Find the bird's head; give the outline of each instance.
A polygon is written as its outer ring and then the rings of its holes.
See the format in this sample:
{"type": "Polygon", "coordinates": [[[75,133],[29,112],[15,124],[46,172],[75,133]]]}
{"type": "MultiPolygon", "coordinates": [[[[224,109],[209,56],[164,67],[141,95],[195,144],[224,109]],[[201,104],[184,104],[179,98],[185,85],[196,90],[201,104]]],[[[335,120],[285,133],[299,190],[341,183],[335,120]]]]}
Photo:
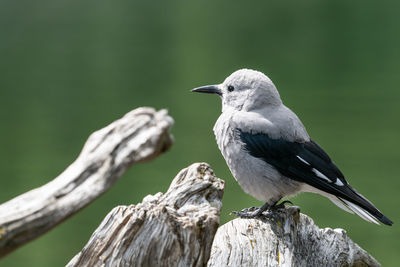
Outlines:
{"type": "Polygon", "coordinates": [[[222,84],[204,86],[193,89],[192,92],[198,92],[203,93],[216,94],[220,96],[222,100],[222,110],[224,111],[229,109],[249,111],[269,107],[273,107],[278,106],[282,103],[278,92],[272,81],[264,74],[258,71],[247,69],[240,69],[228,76],[222,84]]]}

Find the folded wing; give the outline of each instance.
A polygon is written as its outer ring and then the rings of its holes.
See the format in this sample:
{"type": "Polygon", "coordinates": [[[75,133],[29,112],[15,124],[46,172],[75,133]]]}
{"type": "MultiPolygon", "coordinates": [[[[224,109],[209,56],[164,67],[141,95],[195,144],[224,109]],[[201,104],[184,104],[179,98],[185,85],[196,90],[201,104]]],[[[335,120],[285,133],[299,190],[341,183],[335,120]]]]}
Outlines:
{"type": "Polygon", "coordinates": [[[370,202],[349,185],[341,172],[338,168],[320,146],[311,140],[308,142],[291,142],[280,139],[276,139],[270,138],[267,134],[259,133],[255,134],[238,130],[239,137],[244,144],[244,148],[251,156],[262,159],[267,163],[275,167],[280,173],[289,178],[297,181],[305,183],[332,195],[331,200],[340,207],[345,207],[351,210],[367,221],[377,223],[377,220],[387,225],[392,225],[392,222],[386,217],[370,202]]]}

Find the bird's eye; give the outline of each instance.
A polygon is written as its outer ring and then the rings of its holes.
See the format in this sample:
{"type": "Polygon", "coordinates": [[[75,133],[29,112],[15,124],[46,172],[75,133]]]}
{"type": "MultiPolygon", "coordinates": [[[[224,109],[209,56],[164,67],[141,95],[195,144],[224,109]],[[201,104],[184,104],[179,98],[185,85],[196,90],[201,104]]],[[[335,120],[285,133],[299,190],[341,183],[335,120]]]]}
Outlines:
{"type": "Polygon", "coordinates": [[[228,91],[230,92],[234,91],[234,87],[231,85],[228,86],[228,91]]]}

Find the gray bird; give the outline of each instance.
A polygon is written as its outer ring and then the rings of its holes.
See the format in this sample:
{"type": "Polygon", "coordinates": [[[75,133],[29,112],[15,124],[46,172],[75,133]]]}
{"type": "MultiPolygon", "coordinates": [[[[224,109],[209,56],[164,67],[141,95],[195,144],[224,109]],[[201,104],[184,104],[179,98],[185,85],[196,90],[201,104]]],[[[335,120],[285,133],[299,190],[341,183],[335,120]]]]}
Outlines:
{"type": "Polygon", "coordinates": [[[241,217],[251,218],[261,215],[264,211],[279,207],[278,202],[282,197],[289,197],[301,192],[308,192],[317,193],[328,198],[335,204],[344,210],[358,215],[367,221],[379,224],[378,221],[390,226],[393,222],[385,216],[369,201],[349,185],[342,173],[320,146],[310,138],[304,126],[296,114],[284,105],[274,84],[267,76],[260,72],[248,69],[241,69],[228,76],[222,84],[199,87],[192,90],[194,92],[216,94],[222,98],[222,113],[213,128],[218,146],[232,174],[244,191],[259,200],[266,202],[262,207],[255,209],[245,209],[235,214],[241,217]]]}

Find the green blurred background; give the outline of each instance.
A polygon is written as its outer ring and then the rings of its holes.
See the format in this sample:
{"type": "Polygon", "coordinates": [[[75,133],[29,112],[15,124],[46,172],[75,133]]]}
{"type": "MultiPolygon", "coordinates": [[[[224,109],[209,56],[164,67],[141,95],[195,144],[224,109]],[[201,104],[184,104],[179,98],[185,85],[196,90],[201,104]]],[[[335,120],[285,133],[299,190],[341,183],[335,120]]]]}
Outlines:
{"type": "Polygon", "coordinates": [[[324,198],[311,194],[299,195],[292,200],[321,227],[344,227],[352,239],[378,259],[385,266],[397,266],[400,248],[399,181],[398,174],[399,159],[400,69],[400,1],[200,1],[59,1],[2,0],[0,4],[0,166],[1,170],[0,201],[4,201],[52,180],[76,158],[89,134],[139,106],[167,108],[176,121],[173,131],[176,142],[169,152],[152,162],[134,166],[105,194],[89,206],[44,236],[24,246],[0,261],[0,266],[61,266],[67,263],[85,244],[104,216],[116,205],[138,203],[148,194],[165,191],[176,172],[194,162],[205,161],[210,163],[216,174],[226,181],[221,223],[231,220],[230,211],[262,204],[244,193],[233,179],[216,145],[212,129],[222,107],[217,96],[190,94],[189,89],[202,85],[222,82],[234,70],[245,67],[257,69],[268,74],[278,87],[284,102],[301,117],[310,134],[332,157],[353,186],[378,206],[395,224],[391,227],[374,225],[341,210],[324,198]]]}

